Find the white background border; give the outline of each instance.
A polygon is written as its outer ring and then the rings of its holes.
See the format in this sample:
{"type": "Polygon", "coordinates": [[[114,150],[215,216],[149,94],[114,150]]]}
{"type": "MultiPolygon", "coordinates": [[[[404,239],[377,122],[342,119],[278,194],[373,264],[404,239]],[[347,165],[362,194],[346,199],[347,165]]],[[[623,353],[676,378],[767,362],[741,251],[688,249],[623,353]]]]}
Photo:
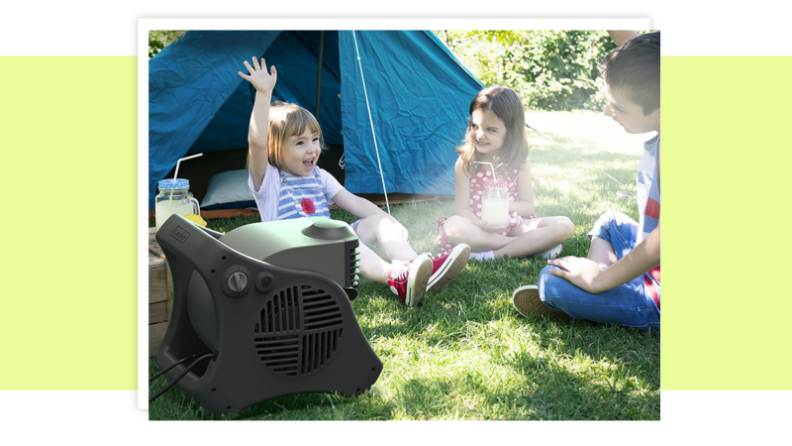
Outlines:
{"type": "MultiPolygon", "coordinates": [[[[373,423],[300,423],[191,423],[147,422],[147,411],[137,410],[135,391],[1,391],[0,419],[4,419],[3,438],[31,444],[72,437],[84,444],[130,443],[163,444],[201,440],[197,444],[257,439],[271,441],[293,439],[296,430],[325,443],[423,444],[436,441],[482,444],[511,439],[521,443],[536,442],[603,444],[626,443],[659,444],[705,442],[772,444],[788,436],[792,392],[702,391],[663,391],[662,396],[662,422],[614,423],[373,423]]],[[[0,18],[0,56],[133,56],[138,54],[137,19],[161,17],[257,17],[275,19],[298,16],[325,17],[469,17],[473,19],[507,17],[649,17],[653,29],[663,30],[663,55],[792,55],[785,2],[760,0],[734,6],[717,2],[665,1],[606,1],[566,0],[562,2],[495,2],[469,1],[435,2],[408,0],[396,2],[332,2],[313,0],[294,2],[230,1],[203,1],[177,2],[141,0],[134,3],[78,0],[67,2],[44,1],[5,3],[0,18]]]]}
{"type": "Polygon", "coordinates": [[[785,2],[774,0],[759,0],[734,4],[710,1],[640,1],[629,0],[607,1],[584,0],[542,1],[513,1],[509,0],[479,1],[460,0],[449,1],[403,0],[392,2],[302,0],[298,1],[216,0],[169,1],[165,0],[141,0],[134,2],[111,2],[95,0],[74,0],[68,2],[52,1],[5,2],[0,20],[0,55],[137,55],[137,20],[145,18],[262,18],[278,20],[296,16],[319,18],[363,18],[380,17],[403,18],[433,18],[466,17],[476,21],[504,18],[649,18],[653,28],[664,31],[662,49],[663,55],[792,55],[785,2]]]}
{"type": "Polygon", "coordinates": [[[1,392],[0,418],[3,422],[2,436],[8,444],[40,445],[73,440],[82,445],[134,444],[145,445],[235,445],[250,441],[254,444],[300,446],[305,444],[378,446],[394,444],[400,446],[446,445],[473,444],[478,446],[501,445],[575,445],[579,446],[602,445],[762,445],[788,444],[792,392],[732,391],[662,391],[662,421],[613,422],[609,421],[574,422],[331,422],[184,422],[148,421],[148,412],[136,409],[133,392],[124,391],[104,391],[100,392],[56,391],[18,392],[1,392]]]}

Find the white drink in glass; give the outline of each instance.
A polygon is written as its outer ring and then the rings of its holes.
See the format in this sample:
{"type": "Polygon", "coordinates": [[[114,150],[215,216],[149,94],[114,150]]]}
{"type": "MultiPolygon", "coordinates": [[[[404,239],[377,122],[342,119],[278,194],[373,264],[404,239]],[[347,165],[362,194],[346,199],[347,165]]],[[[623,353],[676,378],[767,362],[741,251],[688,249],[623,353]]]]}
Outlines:
{"type": "Polygon", "coordinates": [[[486,220],[490,226],[506,226],[509,221],[509,202],[508,198],[504,196],[500,198],[484,196],[482,199],[482,219],[486,220]]]}
{"type": "Polygon", "coordinates": [[[482,197],[481,218],[487,221],[488,226],[507,226],[509,222],[509,208],[508,185],[505,180],[485,180],[484,185],[484,192],[482,197]]]}
{"type": "Polygon", "coordinates": [[[173,200],[163,200],[156,203],[155,213],[156,229],[158,230],[165,221],[172,215],[176,214],[184,216],[185,215],[194,214],[195,212],[194,206],[192,201],[188,199],[177,199],[173,200]]]}
{"type": "Polygon", "coordinates": [[[155,215],[156,231],[173,215],[176,214],[183,216],[193,214],[200,215],[200,204],[189,192],[189,180],[185,179],[174,179],[161,180],[158,184],[159,194],[155,196],[155,215]]]}

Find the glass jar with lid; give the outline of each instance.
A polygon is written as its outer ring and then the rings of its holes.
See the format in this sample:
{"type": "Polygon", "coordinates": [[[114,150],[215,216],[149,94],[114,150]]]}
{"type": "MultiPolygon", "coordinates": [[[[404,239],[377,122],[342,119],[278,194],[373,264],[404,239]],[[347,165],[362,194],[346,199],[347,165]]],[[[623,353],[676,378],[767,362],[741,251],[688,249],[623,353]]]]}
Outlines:
{"type": "Polygon", "coordinates": [[[191,214],[200,215],[200,207],[198,202],[189,191],[189,180],[185,179],[167,179],[159,181],[158,186],[159,192],[155,199],[155,213],[156,229],[158,230],[165,221],[172,215],[177,214],[182,216],[191,214]]]}

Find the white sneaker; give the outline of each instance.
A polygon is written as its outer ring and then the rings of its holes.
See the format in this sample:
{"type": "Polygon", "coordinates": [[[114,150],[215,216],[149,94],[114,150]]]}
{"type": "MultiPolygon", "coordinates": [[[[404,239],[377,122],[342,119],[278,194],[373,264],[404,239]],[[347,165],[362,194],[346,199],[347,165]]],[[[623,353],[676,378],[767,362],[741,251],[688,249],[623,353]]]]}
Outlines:
{"type": "Polygon", "coordinates": [[[563,247],[562,244],[557,245],[557,246],[547,250],[534,255],[535,258],[539,258],[547,260],[557,258],[561,252],[563,247]]]}
{"type": "Polygon", "coordinates": [[[491,250],[489,251],[473,253],[470,253],[469,258],[479,261],[485,261],[494,260],[494,251],[491,250]]]}

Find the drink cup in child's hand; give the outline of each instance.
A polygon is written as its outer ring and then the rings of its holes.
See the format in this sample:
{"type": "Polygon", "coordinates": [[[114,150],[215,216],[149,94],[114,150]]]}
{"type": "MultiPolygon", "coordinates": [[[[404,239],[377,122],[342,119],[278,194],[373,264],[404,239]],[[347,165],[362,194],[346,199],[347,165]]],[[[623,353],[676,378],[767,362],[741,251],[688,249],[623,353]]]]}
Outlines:
{"type": "Polygon", "coordinates": [[[507,181],[503,179],[495,181],[490,179],[484,181],[485,190],[482,199],[482,220],[486,220],[488,226],[505,228],[509,222],[509,208],[508,185],[507,181]]]}

